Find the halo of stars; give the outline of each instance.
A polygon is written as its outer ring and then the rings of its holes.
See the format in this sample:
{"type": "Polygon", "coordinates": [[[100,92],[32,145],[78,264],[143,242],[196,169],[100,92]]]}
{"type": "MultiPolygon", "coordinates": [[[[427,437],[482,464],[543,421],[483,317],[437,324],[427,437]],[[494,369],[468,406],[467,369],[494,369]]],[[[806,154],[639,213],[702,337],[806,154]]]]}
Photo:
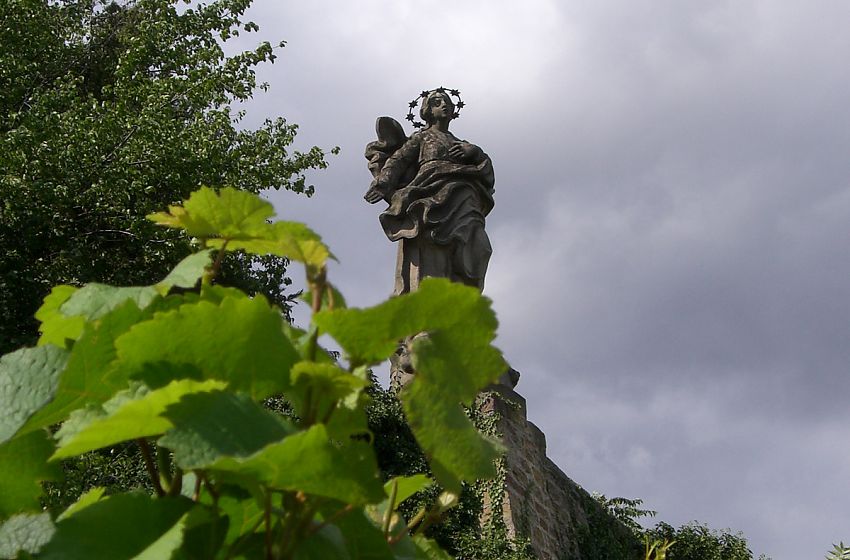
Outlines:
{"type": "Polygon", "coordinates": [[[417,129],[424,127],[426,124],[416,119],[414,115],[414,110],[421,100],[425,100],[432,92],[447,93],[456,99],[454,102],[455,110],[451,118],[455,119],[459,117],[460,109],[464,107],[464,103],[461,99],[459,90],[440,87],[431,90],[426,90],[420,93],[419,96],[408,104],[409,111],[405,119],[411,122],[413,127],[417,129]]]}

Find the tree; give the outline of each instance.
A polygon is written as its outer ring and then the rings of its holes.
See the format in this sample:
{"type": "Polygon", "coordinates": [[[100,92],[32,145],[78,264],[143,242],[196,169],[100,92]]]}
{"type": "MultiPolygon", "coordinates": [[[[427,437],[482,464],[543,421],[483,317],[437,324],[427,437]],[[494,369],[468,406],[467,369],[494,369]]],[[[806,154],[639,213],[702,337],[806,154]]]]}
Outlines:
{"type": "MultiPolygon", "coordinates": [[[[241,33],[255,31],[258,25],[241,19],[251,0],[220,0],[178,8],[177,0],[132,0],[120,3],[103,0],[5,0],[0,20],[0,232],[0,353],[34,341],[36,336],[35,310],[53,284],[79,285],[95,280],[118,285],[151,283],[189,253],[188,241],[145,220],[144,215],[183,199],[200,184],[216,188],[230,185],[253,192],[281,188],[311,195],[312,187],[305,185],[304,170],[326,167],[325,154],[316,146],[305,153],[288,151],[297,129],[283,119],[268,120],[256,131],[239,128],[244,114],[234,106],[268,86],[256,82],[255,66],[276,59],[275,48],[264,42],[255,49],[226,57],[222,44],[241,33]]],[[[243,255],[225,263],[222,281],[267,294],[287,310],[281,289],[285,260],[267,256],[261,264],[243,255]]]]}

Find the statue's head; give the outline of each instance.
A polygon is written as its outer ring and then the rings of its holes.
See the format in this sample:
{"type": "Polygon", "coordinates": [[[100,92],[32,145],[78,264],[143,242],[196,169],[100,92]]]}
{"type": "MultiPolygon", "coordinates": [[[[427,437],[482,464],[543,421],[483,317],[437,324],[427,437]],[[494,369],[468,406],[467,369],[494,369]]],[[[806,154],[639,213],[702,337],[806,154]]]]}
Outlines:
{"type": "Polygon", "coordinates": [[[440,90],[432,90],[423,100],[420,109],[420,118],[428,124],[432,124],[441,118],[446,118],[450,120],[455,117],[455,105],[448,93],[440,90]]]}

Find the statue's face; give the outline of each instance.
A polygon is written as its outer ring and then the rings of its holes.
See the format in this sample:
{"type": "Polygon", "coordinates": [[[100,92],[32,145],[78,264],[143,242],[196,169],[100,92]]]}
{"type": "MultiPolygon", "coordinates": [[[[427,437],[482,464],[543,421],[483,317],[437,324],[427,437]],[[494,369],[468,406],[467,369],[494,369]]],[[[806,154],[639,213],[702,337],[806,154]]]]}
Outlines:
{"type": "Polygon", "coordinates": [[[451,118],[454,112],[454,106],[450,98],[444,93],[437,92],[429,96],[427,99],[428,106],[432,121],[451,118]]]}

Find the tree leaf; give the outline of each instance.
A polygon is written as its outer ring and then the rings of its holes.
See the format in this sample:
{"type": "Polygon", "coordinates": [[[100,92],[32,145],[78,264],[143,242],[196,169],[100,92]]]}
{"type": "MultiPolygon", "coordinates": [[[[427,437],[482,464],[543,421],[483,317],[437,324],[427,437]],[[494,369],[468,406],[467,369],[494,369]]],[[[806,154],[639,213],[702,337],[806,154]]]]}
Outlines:
{"type": "Polygon", "coordinates": [[[220,391],[186,395],[178,402],[169,405],[162,415],[175,426],[159,440],[158,444],[174,451],[174,461],[184,470],[204,468],[224,456],[246,457],[294,432],[293,427],[243,394],[236,394],[220,391]]]}
{"type": "Polygon", "coordinates": [[[45,297],[42,305],[35,314],[35,318],[39,320],[41,324],[39,328],[40,334],[38,345],[52,344],[65,348],[68,340],[77,340],[81,334],[85,323],[85,318],[81,316],[68,316],[58,310],[79,288],[66,285],[54,286],[50,293],[45,297]]]}
{"type": "Polygon", "coordinates": [[[0,360],[0,443],[7,441],[24,425],[31,416],[51,400],[55,393],[60,373],[65,368],[68,358],[69,352],[51,344],[34,348],[25,348],[4,356],[0,360]]]}
{"type": "Polygon", "coordinates": [[[208,470],[234,473],[248,476],[273,488],[303,492],[335,499],[352,504],[374,503],[380,501],[384,494],[372,448],[361,442],[351,442],[343,445],[331,442],[326,429],[322,424],[316,424],[307,430],[287,437],[281,442],[269,445],[255,454],[245,458],[222,458],[210,466],[208,470]]]}
{"type": "Polygon", "coordinates": [[[44,549],[40,558],[52,560],[89,560],[95,558],[118,560],[141,558],[151,559],[168,558],[180,546],[187,513],[194,503],[182,497],[157,499],[141,494],[119,494],[99,501],[56,524],[56,533],[44,549]]]}
{"type": "Polygon", "coordinates": [[[0,525],[0,558],[18,558],[20,551],[35,555],[50,540],[55,532],[55,527],[48,512],[34,514],[19,514],[10,518],[0,525]]]}
{"type": "Polygon", "coordinates": [[[58,465],[47,464],[47,460],[54,450],[54,444],[44,429],[19,436],[0,445],[0,506],[0,519],[22,512],[40,510],[39,496],[43,493],[40,482],[47,480],[56,480],[61,473],[58,465]]]}
{"type": "Polygon", "coordinates": [[[170,429],[173,424],[162,414],[168,406],[193,393],[219,390],[226,387],[226,382],[211,380],[200,382],[188,379],[174,381],[162,388],[151,391],[144,385],[138,384],[133,388],[119,392],[111,399],[100,406],[91,406],[85,409],[74,411],[56,434],[60,445],[51,459],[59,459],[73,456],[121,442],[160,434],[170,429]]]}
{"type": "MultiPolygon", "coordinates": [[[[194,369],[207,379],[220,379],[228,382],[231,390],[245,392],[258,400],[286,390],[289,386],[289,370],[298,359],[297,352],[282,332],[282,316],[261,297],[249,298],[224,297],[218,305],[204,300],[186,304],[175,310],[157,314],[150,320],[138,324],[116,341],[120,367],[151,384],[151,377],[144,376],[145,366],[168,362],[175,371],[179,371],[179,366],[187,366],[194,369]]],[[[161,384],[168,376],[157,381],[161,384]]]]}

